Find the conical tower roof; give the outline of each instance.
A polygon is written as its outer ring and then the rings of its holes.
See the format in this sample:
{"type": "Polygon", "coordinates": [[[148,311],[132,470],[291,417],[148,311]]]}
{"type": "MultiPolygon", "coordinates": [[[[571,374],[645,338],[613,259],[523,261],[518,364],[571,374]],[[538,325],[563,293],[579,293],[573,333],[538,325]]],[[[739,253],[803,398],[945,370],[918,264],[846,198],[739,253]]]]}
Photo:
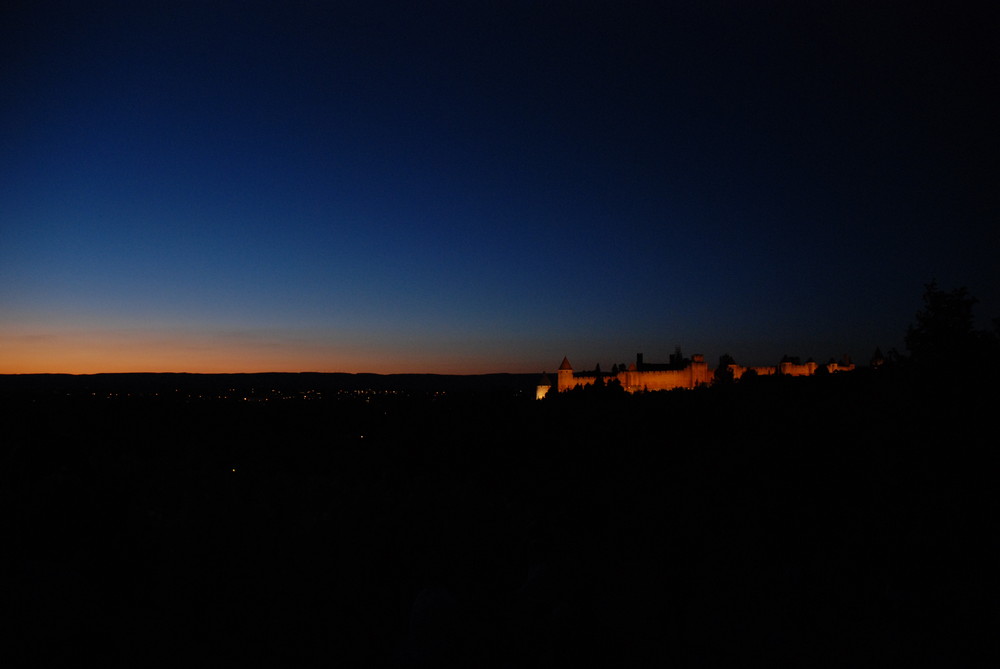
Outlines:
{"type": "Polygon", "coordinates": [[[565,370],[572,370],[572,367],[567,357],[564,357],[564,359],[561,364],[559,368],[560,371],[565,370]]]}

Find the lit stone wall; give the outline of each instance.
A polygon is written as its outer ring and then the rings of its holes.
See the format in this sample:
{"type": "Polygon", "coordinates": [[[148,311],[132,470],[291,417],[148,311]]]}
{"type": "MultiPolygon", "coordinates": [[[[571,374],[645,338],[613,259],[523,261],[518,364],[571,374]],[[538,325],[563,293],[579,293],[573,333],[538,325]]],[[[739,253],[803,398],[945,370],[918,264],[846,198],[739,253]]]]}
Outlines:
{"type": "MultiPolygon", "coordinates": [[[[633,369],[621,372],[616,375],[606,374],[602,376],[605,383],[617,380],[626,391],[633,392],[694,388],[700,385],[710,385],[714,379],[714,371],[709,368],[702,355],[694,355],[691,362],[685,369],[675,370],[637,371],[633,369]]],[[[736,364],[728,365],[736,381],[751,369],[759,376],[767,376],[779,374],[790,376],[810,376],[815,374],[819,366],[816,362],[798,364],[783,362],[778,366],[747,367],[736,364]]],[[[571,369],[558,370],[557,391],[564,392],[577,387],[585,387],[595,383],[596,376],[586,373],[576,376],[571,369]]],[[[856,368],[854,364],[829,363],[823,366],[830,372],[850,371],[856,368]]],[[[538,397],[543,397],[548,388],[539,386],[538,397]]]]}
{"type": "Polygon", "coordinates": [[[769,376],[777,373],[777,368],[773,366],[755,367],[748,367],[735,364],[731,364],[727,366],[732,372],[734,380],[738,380],[746,373],[752,369],[758,376],[769,376]]]}
{"type": "MultiPolygon", "coordinates": [[[[645,390],[669,390],[677,388],[694,388],[700,385],[709,385],[712,381],[712,371],[705,362],[692,362],[688,367],[678,370],[640,371],[628,370],[615,375],[608,374],[603,377],[605,384],[616,379],[627,392],[637,392],[645,390]]],[[[574,376],[571,370],[560,370],[558,380],[558,392],[564,392],[573,388],[589,386],[595,383],[596,377],[591,375],[581,376],[574,376]]]]}
{"type": "Polygon", "coordinates": [[[705,362],[693,362],[687,367],[681,370],[627,371],[619,376],[625,377],[622,381],[623,387],[630,392],[636,392],[644,390],[669,390],[677,388],[694,388],[702,384],[706,385],[712,382],[712,373],[705,362]]]}
{"type": "Polygon", "coordinates": [[[808,362],[804,364],[796,364],[789,362],[782,362],[779,367],[781,375],[794,376],[810,376],[814,374],[818,366],[816,362],[808,362]]]}
{"type": "Polygon", "coordinates": [[[833,373],[837,372],[852,371],[855,369],[855,365],[852,363],[848,364],[832,363],[828,363],[826,366],[828,372],[833,373]]]}
{"type": "MultiPolygon", "coordinates": [[[[579,385],[590,385],[587,383],[577,383],[577,378],[574,377],[572,370],[567,370],[561,369],[558,371],[557,384],[557,390],[560,392],[564,392],[573,388],[579,385]]],[[[591,378],[589,383],[593,383],[594,379],[591,378]]]]}

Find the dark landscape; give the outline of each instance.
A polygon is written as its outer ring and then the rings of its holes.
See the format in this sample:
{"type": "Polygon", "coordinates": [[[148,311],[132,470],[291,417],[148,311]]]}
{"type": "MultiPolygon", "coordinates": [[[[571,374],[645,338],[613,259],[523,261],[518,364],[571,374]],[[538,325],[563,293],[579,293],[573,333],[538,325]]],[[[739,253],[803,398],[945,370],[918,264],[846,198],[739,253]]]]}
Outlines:
{"type": "Polygon", "coordinates": [[[0,614],[0,667],[343,667],[446,668],[655,667],[1000,667],[1000,522],[997,413],[1000,408],[1000,137],[994,92],[1000,79],[1000,14],[995,3],[548,1],[149,2],[33,0],[0,8],[0,614]]]}
{"type": "Polygon", "coordinates": [[[923,346],[911,329],[912,356],[893,356],[882,366],[823,376],[750,378],[699,389],[629,395],[612,387],[591,387],[535,400],[531,377],[513,375],[483,377],[312,375],[189,375],[7,376],[0,378],[7,434],[2,471],[10,564],[6,586],[13,644],[21,658],[144,662],[315,665],[351,660],[390,666],[545,666],[594,662],[607,666],[782,664],[882,665],[934,660],[972,667],[980,626],[996,622],[995,384],[996,360],[964,368],[938,368],[940,347],[973,340],[995,347],[993,335],[969,333],[923,346]]]}

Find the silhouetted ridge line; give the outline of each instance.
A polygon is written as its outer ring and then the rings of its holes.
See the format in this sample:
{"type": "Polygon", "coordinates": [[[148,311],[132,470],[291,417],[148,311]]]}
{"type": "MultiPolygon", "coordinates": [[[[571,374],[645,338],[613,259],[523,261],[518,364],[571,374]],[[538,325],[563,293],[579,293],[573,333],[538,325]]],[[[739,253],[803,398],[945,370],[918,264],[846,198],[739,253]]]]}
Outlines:
{"type": "Polygon", "coordinates": [[[299,373],[253,373],[219,374],[165,373],[117,373],[82,375],[62,374],[32,374],[0,375],[0,391],[8,393],[31,392],[65,392],[69,393],[100,392],[171,393],[213,392],[227,390],[243,392],[277,390],[288,392],[327,392],[368,390],[422,392],[473,392],[533,390],[537,374],[508,374],[504,373],[475,375],[340,373],[303,372],[299,373]]]}

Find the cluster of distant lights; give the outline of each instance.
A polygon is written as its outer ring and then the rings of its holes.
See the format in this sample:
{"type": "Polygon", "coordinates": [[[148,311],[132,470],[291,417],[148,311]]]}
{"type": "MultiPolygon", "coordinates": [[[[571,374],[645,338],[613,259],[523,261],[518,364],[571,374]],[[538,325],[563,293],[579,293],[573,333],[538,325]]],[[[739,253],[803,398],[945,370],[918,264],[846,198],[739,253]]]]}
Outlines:
{"type": "MultiPolygon", "coordinates": [[[[286,401],[313,401],[327,399],[362,399],[367,402],[376,397],[393,396],[408,396],[416,394],[427,396],[438,397],[446,395],[442,390],[428,393],[418,393],[396,390],[363,389],[359,390],[339,390],[325,393],[318,390],[292,391],[282,391],[278,389],[271,389],[264,394],[260,394],[253,388],[250,393],[241,392],[233,387],[216,394],[182,394],[181,389],[175,389],[173,393],[111,392],[102,393],[91,392],[87,395],[92,398],[112,400],[134,398],[182,398],[188,400],[219,400],[253,402],[286,401]]],[[[66,397],[73,397],[75,393],[66,393],[66,397]]]]}

